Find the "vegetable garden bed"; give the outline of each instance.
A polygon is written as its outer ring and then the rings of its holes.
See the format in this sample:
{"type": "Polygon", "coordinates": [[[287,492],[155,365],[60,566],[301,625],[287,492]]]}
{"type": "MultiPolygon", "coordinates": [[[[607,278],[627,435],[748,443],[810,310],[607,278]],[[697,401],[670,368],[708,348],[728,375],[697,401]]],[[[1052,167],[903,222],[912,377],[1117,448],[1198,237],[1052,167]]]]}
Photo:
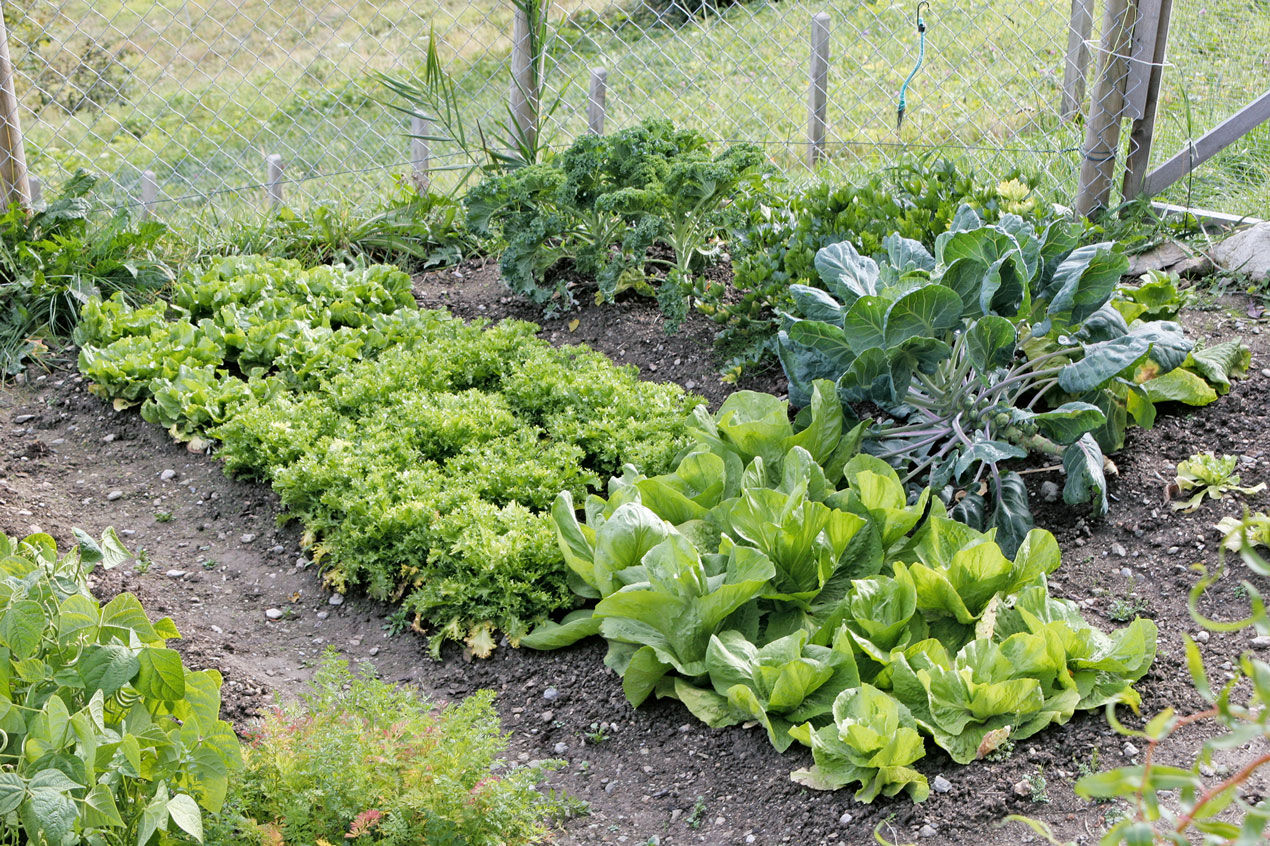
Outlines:
{"type": "MultiPolygon", "coordinates": [[[[1082,771],[1129,764],[1134,754],[1098,713],[1083,714],[1019,743],[1009,758],[958,766],[934,749],[917,766],[934,788],[921,806],[901,797],[862,806],[846,791],[817,794],[789,780],[789,770],[811,764],[810,753],[776,754],[761,728],[707,729],[675,701],[650,701],[636,711],[625,702],[620,679],[602,667],[603,646],[589,641],[554,654],[499,648],[488,661],[464,661],[459,649],[447,646],[441,664],[427,657],[427,641],[402,633],[389,607],[356,598],[331,606],[316,569],[300,565],[297,528],[277,528],[278,500],[262,485],[225,479],[217,460],[187,451],[132,412],[117,413],[87,392],[69,360],[48,374],[29,368],[27,385],[0,392],[0,530],[21,535],[34,523],[66,543],[73,525],[97,534],[109,524],[135,532],[124,540],[153,563],[145,572],[114,570],[95,584],[100,599],[131,589],[151,613],[171,615],[187,639],[174,643],[193,670],[214,665],[226,675],[226,713],[240,723],[271,693],[294,694],[324,647],[334,646],[351,659],[370,661],[386,679],[413,683],[435,698],[450,699],[492,687],[516,759],[564,758],[569,764],[551,780],[591,806],[591,814],[566,822],[559,843],[710,843],[866,843],[877,825],[891,840],[962,844],[1014,844],[1029,836],[1020,826],[992,827],[1009,812],[1045,819],[1065,838],[1095,841],[1109,807],[1076,800],[1070,785],[1082,771]]],[[[1079,602],[1083,615],[1105,630],[1121,626],[1136,613],[1152,617],[1160,628],[1160,651],[1154,667],[1138,684],[1146,715],[1171,706],[1184,713],[1201,707],[1185,669],[1181,636],[1197,631],[1186,610],[1186,594],[1197,578],[1189,565],[1216,561],[1218,517],[1239,512],[1239,501],[1221,500],[1190,514],[1175,514],[1164,502],[1163,486],[1177,462],[1205,449],[1246,456],[1240,470],[1247,485],[1270,477],[1270,433],[1263,424],[1269,380],[1260,372],[1269,345],[1217,311],[1185,314],[1191,336],[1220,341],[1241,333],[1254,349],[1253,375],[1208,409],[1167,407],[1153,430],[1130,429],[1108,492],[1116,499],[1105,521],[1046,499],[1041,487],[1061,474],[1026,474],[1038,524],[1055,531],[1064,563],[1050,580],[1052,594],[1079,602]]],[[[554,343],[587,342],[621,362],[637,364],[644,378],[675,381],[705,395],[716,408],[731,388],[718,383],[708,352],[713,325],[693,315],[680,335],[664,335],[655,304],[639,300],[581,310],[545,323],[542,336],[554,343]]],[[[529,317],[531,306],[499,289],[493,269],[467,266],[415,280],[416,296],[429,306],[447,305],[463,317],[529,317]]],[[[1249,646],[1250,633],[1214,634],[1201,648],[1215,675],[1249,646]]],[[[1203,610],[1220,617],[1241,602],[1235,591],[1244,566],[1232,562],[1231,571],[1210,593],[1203,610]]],[[[1166,754],[1180,762],[1193,754],[1202,737],[1186,734],[1166,754]]],[[[783,378],[769,373],[745,385],[782,393],[783,378]]],[[[1270,498],[1264,492],[1245,499],[1253,509],[1266,510],[1270,498]]],[[[1249,752],[1237,750],[1218,766],[1237,768],[1249,752]]],[[[1245,792],[1265,791],[1264,783],[1251,782],[1245,792]]]]}

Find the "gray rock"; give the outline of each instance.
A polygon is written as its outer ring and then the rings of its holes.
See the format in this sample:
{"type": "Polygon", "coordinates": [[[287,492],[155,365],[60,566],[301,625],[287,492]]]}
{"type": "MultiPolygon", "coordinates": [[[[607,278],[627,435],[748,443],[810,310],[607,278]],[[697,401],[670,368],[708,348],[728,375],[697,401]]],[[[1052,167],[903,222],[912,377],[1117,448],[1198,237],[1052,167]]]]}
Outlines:
{"type": "Polygon", "coordinates": [[[939,831],[933,826],[929,824],[924,824],[919,831],[919,837],[924,838],[936,837],[939,831]]]}
{"type": "Polygon", "coordinates": [[[554,701],[559,698],[560,695],[558,690],[553,687],[547,687],[542,694],[544,700],[549,702],[554,701]]]}
{"type": "Polygon", "coordinates": [[[369,652],[370,657],[374,657],[378,655],[380,651],[380,647],[376,646],[370,649],[369,652]]]}
{"type": "Polygon", "coordinates": [[[253,542],[256,538],[256,533],[245,533],[240,536],[240,541],[245,544],[249,544],[253,542]]]}
{"type": "Polygon", "coordinates": [[[339,606],[343,604],[344,600],[344,595],[337,593],[333,593],[328,600],[328,604],[332,606],[339,606]]]}
{"type": "Polygon", "coordinates": [[[932,789],[938,793],[946,793],[950,792],[952,788],[952,784],[943,775],[936,775],[931,784],[932,789]]]}
{"type": "Polygon", "coordinates": [[[271,547],[270,552],[273,554],[281,554],[285,552],[285,548],[282,544],[278,544],[271,547]]]}
{"type": "Polygon", "coordinates": [[[123,491],[119,490],[113,490],[108,493],[106,497],[107,501],[115,501],[121,499],[124,495],[123,491]]]}
{"type": "Polygon", "coordinates": [[[1136,746],[1127,741],[1124,745],[1122,750],[1125,757],[1132,758],[1137,756],[1139,751],[1136,746]]]}
{"type": "Polygon", "coordinates": [[[268,608],[265,613],[266,617],[271,620],[276,620],[280,619],[284,616],[284,612],[278,608],[268,608]]]}
{"type": "Polygon", "coordinates": [[[33,420],[36,418],[36,414],[21,414],[23,415],[18,415],[13,418],[13,422],[16,424],[24,424],[33,420]]]}
{"type": "Polygon", "coordinates": [[[329,612],[325,610],[317,612],[316,617],[319,620],[325,620],[329,618],[329,612]]]}
{"type": "Polygon", "coordinates": [[[1251,644],[1254,648],[1261,649],[1265,649],[1270,648],[1270,636],[1263,636],[1265,635],[1252,638],[1251,644]]]}
{"type": "Polygon", "coordinates": [[[171,569],[166,571],[165,575],[170,578],[176,579],[180,579],[186,575],[186,571],[178,569],[171,569]]]}
{"type": "Polygon", "coordinates": [[[1125,547],[1118,542],[1114,542],[1111,546],[1111,550],[1112,554],[1118,557],[1123,558],[1127,556],[1127,551],[1125,547]]]}
{"type": "Polygon", "coordinates": [[[540,717],[541,721],[545,723],[550,723],[554,718],[554,711],[549,709],[541,712],[540,717]]]}
{"type": "Polygon", "coordinates": [[[1255,281],[1264,281],[1270,278],[1270,222],[1263,222],[1238,232],[1215,246],[1213,256],[1215,263],[1226,270],[1245,274],[1255,281]]]}
{"type": "Polygon", "coordinates": [[[1054,502],[1058,500],[1060,488],[1054,481],[1044,481],[1041,486],[1041,495],[1045,502],[1054,502]]]}
{"type": "Polygon", "coordinates": [[[617,781],[611,781],[605,785],[604,790],[607,793],[612,793],[616,790],[617,786],[617,781]]]}
{"type": "Polygon", "coordinates": [[[102,442],[108,444],[114,442],[117,438],[117,434],[111,433],[106,435],[102,437],[102,442]]]}
{"type": "Polygon", "coordinates": [[[838,821],[839,825],[846,826],[850,824],[854,820],[853,815],[848,812],[844,812],[840,817],[838,821]]]}
{"type": "Polygon", "coordinates": [[[1197,643],[1204,644],[1208,643],[1210,639],[1210,633],[1206,630],[1202,630],[1197,632],[1194,639],[1197,643]]]}
{"type": "Polygon", "coordinates": [[[568,751],[568,745],[563,742],[558,742],[553,748],[554,753],[557,755],[565,755],[568,751]]]}
{"type": "Polygon", "coordinates": [[[162,471],[159,476],[162,481],[171,481],[175,479],[178,473],[173,469],[169,468],[162,471]]]}
{"type": "Polygon", "coordinates": [[[1131,568],[1125,567],[1120,569],[1119,574],[1123,577],[1127,579],[1132,578],[1133,574],[1131,568]]]}

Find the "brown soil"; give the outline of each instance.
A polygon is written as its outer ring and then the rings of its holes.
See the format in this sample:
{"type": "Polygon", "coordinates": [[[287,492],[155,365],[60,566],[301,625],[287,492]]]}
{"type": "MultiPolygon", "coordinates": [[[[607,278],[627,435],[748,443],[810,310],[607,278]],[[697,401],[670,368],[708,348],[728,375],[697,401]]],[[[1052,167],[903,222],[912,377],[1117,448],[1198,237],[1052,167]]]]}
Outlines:
{"type": "MultiPolygon", "coordinates": [[[[194,668],[215,667],[226,676],[226,712],[241,725],[270,696],[296,694],[327,647],[443,701],[484,688],[495,689],[513,760],[564,758],[568,765],[550,780],[590,805],[590,815],[565,822],[555,841],[564,844],[715,844],[866,844],[877,826],[893,842],[916,841],[924,824],[935,827],[922,844],[1013,844],[1033,839],[1023,826],[999,823],[1006,814],[1022,813],[1048,821],[1061,837],[1094,844],[1108,807],[1077,800],[1071,787],[1082,765],[1109,768],[1137,759],[1099,714],[1085,714],[1018,745],[1010,759],[958,767],[936,750],[919,764],[931,779],[942,774],[952,786],[919,806],[900,799],[861,805],[848,792],[813,793],[789,781],[788,772],[810,762],[807,753],[776,754],[760,730],[704,728],[676,702],[659,701],[634,711],[624,701],[619,680],[602,666],[603,645],[591,641],[553,654],[500,648],[489,661],[470,663],[448,648],[443,662],[430,660],[423,639],[384,631],[388,607],[353,597],[332,607],[318,573],[302,560],[295,526],[278,526],[278,502],[266,488],[225,478],[215,457],[190,453],[132,412],[117,413],[86,392],[68,356],[27,372],[27,384],[0,389],[0,530],[21,535],[40,528],[67,545],[76,525],[96,534],[113,524],[150,567],[100,574],[93,585],[103,600],[122,590],[135,592],[153,615],[171,615],[187,637],[176,644],[194,668]],[[1046,782],[1047,802],[1035,801],[1026,779],[1041,772],[1046,782]],[[276,623],[265,616],[271,607],[286,612],[276,623]]],[[[1096,520],[1058,504],[1038,506],[1038,523],[1055,531],[1066,556],[1053,581],[1055,593],[1084,602],[1089,617],[1110,628],[1121,612],[1140,608],[1161,626],[1161,654],[1140,686],[1147,715],[1169,706],[1188,712],[1200,707],[1184,666],[1181,635],[1199,631],[1185,608],[1196,562],[1216,563],[1214,522],[1243,508],[1239,499],[1209,504],[1193,515],[1178,515],[1162,502],[1162,490],[1177,461],[1202,450],[1243,454],[1245,485],[1270,479],[1266,339],[1246,320],[1213,311],[1188,314],[1186,321],[1196,336],[1223,338],[1242,333],[1255,349],[1254,375],[1208,409],[1168,408],[1153,431],[1132,431],[1110,488],[1115,498],[1109,518],[1096,520]]],[[[543,323],[543,336],[554,342],[586,342],[652,378],[680,382],[718,403],[733,387],[720,384],[709,354],[713,325],[693,317],[680,335],[665,335],[654,304],[633,300],[578,311],[543,323]]],[[[473,265],[419,279],[418,297],[426,306],[446,306],[464,316],[535,318],[534,310],[499,288],[493,268],[473,265]]],[[[1212,635],[1202,652],[1218,682],[1250,647],[1251,631],[1212,635]]],[[[1238,580],[1250,575],[1236,562],[1204,603],[1206,611],[1229,619],[1239,614],[1238,580]]],[[[1186,760],[1204,735],[1196,730],[1165,749],[1165,760],[1186,760]]],[[[779,372],[751,379],[747,386],[783,393],[779,372]]],[[[1240,749],[1219,766],[1236,766],[1256,750],[1240,749]]],[[[1270,509],[1270,495],[1248,498],[1253,509],[1270,509]]],[[[1035,501],[1046,474],[1029,475],[1035,501]]],[[[1250,798],[1266,790],[1260,779],[1247,787],[1250,798]]]]}

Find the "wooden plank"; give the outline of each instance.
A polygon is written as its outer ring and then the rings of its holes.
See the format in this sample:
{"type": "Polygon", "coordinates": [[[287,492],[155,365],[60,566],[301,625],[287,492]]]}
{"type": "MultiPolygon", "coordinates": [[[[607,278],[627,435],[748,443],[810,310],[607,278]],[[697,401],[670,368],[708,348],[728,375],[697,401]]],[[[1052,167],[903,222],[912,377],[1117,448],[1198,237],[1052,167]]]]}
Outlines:
{"type": "Polygon", "coordinates": [[[1197,167],[1246,134],[1270,119],[1270,89],[1261,96],[1197,140],[1188,144],[1185,148],[1146,176],[1143,191],[1150,195],[1158,194],[1185,176],[1197,167]]]}
{"type": "Polygon", "coordinates": [[[1088,217],[1108,206],[1114,182],[1120,137],[1127,66],[1128,43],[1134,16],[1134,8],[1129,0],[1107,0],[1102,29],[1103,34],[1100,49],[1100,73],[1092,96],[1086,130],[1075,210],[1079,216],[1088,217]]]}
{"type": "Polygon", "coordinates": [[[1200,221],[1205,227],[1226,228],[1245,225],[1254,225],[1266,222],[1258,218],[1231,214],[1206,209],[1189,207],[1159,202],[1151,202],[1152,208],[1164,214],[1190,216],[1200,221]]]}
{"type": "MultiPolygon", "coordinates": [[[[19,105],[16,95],[13,66],[11,61],[6,26],[0,13],[0,180],[4,208],[16,204],[27,211],[31,211],[31,191],[19,114],[19,105]]],[[[6,11],[5,4],[0,3],[0,12],[6,11]]]]}
{"type": "Polygon", "coordinates": [[[1154,131],[1158,108],[1158,100],[1164,69],[1171,16],[1172,0],[1160,0],[1159,16],[1156,31],[1156,41],[1153,53],[1153,62],[1147,84],[1145,105],[1143,116],[1134,122],[1131,132],[1122,191],[1125,200],[1131,200],[1141,193],[1152,151],[1154,131]]]}
{"type": "Polygon", "coordinates": [[[1087,68],[1089,63],[1089,40],[1092,34],[1094,0],[1072,0],[1060,111],[1060,115],[1063,120],[1069,120],[1080,113],[1085,93],[1087,68]]]}
{"type": "Polygon", "coordinates": [[[821,11],[813,16],[811,30],[808,135],[809,144],[808,163],[814,166],[824,153],[827,124],[827,93],[829,60],[830,15],[821,11]]]}
{"type": "Polygon", "coordinates": [[[1149,87],[1155,65],[1155,56],[1161,19],[1163,0],[1137,0],[1138,18],[1133,30],[1128,60],[1128,73],[1125,90],[1124,117],[1134,120],[1141,120],[1146,115],[1149,87]]]}
{"type": "Polygon", "coordinates": [[[589,133],[595,135],[603,135],[606,115],[607,70],[603,68],[591,68],[586,114],[589,133]]]}

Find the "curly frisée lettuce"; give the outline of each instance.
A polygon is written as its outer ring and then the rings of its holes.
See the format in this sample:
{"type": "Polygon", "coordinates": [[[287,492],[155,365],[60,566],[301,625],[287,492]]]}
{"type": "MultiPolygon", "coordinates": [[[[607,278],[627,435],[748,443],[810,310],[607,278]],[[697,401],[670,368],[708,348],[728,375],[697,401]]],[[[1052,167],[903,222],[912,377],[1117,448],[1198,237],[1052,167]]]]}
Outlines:
{"type": "Polygon", "coordinates": [[[144,419],[165,426],[179,440],[218,440],[227,471],[269,481],[289,514],[304,523],[312,559],[322,567],[327,586],[341,592],[360,586],[377,599],[402,603],[433,636],[434,651],[444,639],[464,640],[475,655],[488,655],[497,627],[514,642],[535,621],[574,604],[547,510],[562,489],[581,497],[628,461],[655,471],[668,468],[684,444],[684,414],[696,401],[677,387],[641,382],[634,373],[585,348],[555,348],[536,338],[534,325],[510,320],[493,327],[466,324],[444,312],[415,310],[408,275],[390,267],[304,268],[294,262],[241,258],[220,262],[199,279],[178,283],[172,303],[134,309],[118,299],[86,304],[79,330],[80,368],[97,393],[121,406],[140,403],[144,419]]]}
{"type": "Polygon", "coordinates": [[[786,404],[759,394],[734,393],[714,417],[697,408],[688,447],[672,473],[648,477],[630,466],[609,482],[608,497],[587,496],[581,521],[570,493],[561,493],[551,512],[576,594],[599,602],[556,623],[541,624],[520,643],[549,650],[597,633],[609,641],[606,664],[622,675],[626,697],[636,707],[650,696],[679,699],[697,718],[714,727],[743,723],[760,724],[777,750],[799,742],[811,748],[815,765],[793,775],[802,784],[827,790],[856,783],[861,800],[904,792],[920,802],[928,793],[925,778],[911,768],[931,740],[961,764],[1112,700],[1137,706],[1133,685],[1156,656],[1155,624],[1141,619],[1110,636],[1090,626],[1071,603],[1049,597],[1047,577],[1061,562],[1053,535],[1035,528],[1024,536],[1013,556],[1006,556],[992,531],[982,532],[949,518],[941,501],[925,491],[910,500],[896,471],[879,458],[856,453],[863,427],[847,430],[832,382],[815,381],[808,409],[791,423],[786,404]]]}

